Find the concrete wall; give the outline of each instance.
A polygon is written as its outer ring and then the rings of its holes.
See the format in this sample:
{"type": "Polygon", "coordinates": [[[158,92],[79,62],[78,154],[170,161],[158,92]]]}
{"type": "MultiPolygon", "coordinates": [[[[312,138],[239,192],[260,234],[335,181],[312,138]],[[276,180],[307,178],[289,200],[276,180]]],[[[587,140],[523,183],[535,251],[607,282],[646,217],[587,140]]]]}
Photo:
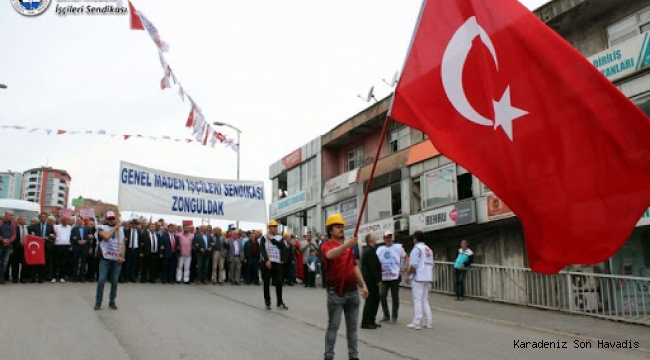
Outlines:
{"type": "Polygon", "coordinates": [[[535,11],[539,18],[544,21],[584,55],[588,57],[608,48],[606,28],[611,25],[644,8],[650,6],[650,0],[559,0],[555,0],[541,7],[535,11]]]}

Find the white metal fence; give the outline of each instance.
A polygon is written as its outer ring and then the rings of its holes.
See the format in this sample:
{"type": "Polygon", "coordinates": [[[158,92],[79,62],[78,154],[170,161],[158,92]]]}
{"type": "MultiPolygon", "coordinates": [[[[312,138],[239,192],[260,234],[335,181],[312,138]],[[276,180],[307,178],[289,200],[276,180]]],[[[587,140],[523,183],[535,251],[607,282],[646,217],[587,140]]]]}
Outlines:
{"type": "MultiPolygon", "coordinates": [[[[491,265],[473,264],[468,271],[465,282],[465,296],[489,300],[564,311],[626,322],[650,325],[650,278],[623,276],[577,272],[562,272],[552,275],[536,273],[527,268],[519,268],[491,265]]],[[[436,262],[431,287],[432,291],[446,293],[454,293],[455,280],[452,262],[436,262]]]]}

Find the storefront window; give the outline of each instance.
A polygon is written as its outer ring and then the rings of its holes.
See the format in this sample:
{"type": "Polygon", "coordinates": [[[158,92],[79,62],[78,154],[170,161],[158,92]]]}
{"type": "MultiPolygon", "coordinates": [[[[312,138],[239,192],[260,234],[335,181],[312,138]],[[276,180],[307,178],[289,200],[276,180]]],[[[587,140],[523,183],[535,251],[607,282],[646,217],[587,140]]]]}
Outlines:
{"type": "Polygon", "coordinates": [[[294,195],[302,190],[301,173],[301,166],[296,166],[296,167],[288,171],[287,176],[287,188],[288,196],[294,195]]]}
{"type": "Polygon", "coordinates": [[[449,204],[455,202],[457,199],[456,176],[455,164],[451,164],[426,173],[422,177],[421,184],[421,188],[423,195],[423,208],[433,208],[449,204]]]}
{"type": "Polygon", "coordinates": [[[302,180],[302,190],[305,190],[307,194],[307,202],[318,198],[320,186],[320,182],[318,181],[316,161],[316,158],[314,157],[301,165],[302,171],[301,170],[302,180]]]}
{"type": "Polygon", "coordinates": [[[388,218],[392,216],[392,203],[391,188],[387,187],[369,193],[367,203],[367,209],[368,222],[372,222],[388,218]]]}
{"type": "Polygon", "coordinates": [[[287,217],[287,230],[291,230],[293,234],[294,234],[301,237],[303,232],[303,228],[302,225],[303,219],[300,217],[296,215],[292,215],[287,217]]]}

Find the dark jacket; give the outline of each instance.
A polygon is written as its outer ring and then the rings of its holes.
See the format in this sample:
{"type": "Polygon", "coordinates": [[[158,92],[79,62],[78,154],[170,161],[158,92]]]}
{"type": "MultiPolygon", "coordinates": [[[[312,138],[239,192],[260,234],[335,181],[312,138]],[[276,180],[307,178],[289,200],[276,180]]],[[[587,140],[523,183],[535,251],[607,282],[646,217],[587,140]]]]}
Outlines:
{"type": "Polygon", "coordinates": [[[361,270],[364,280],[368,284],[375,285],[382,281],[382,271],[381,264],[377,256],[376,251],[376,247],[367,246],[363,251],[361,262],[361,270]]]}
{"type": "Polygon", "coordinates": [[[268,255],[266,249],[266,242],[269,241],[274,245],[278,247],[281,255],[281,261],[283,264],[287,262],[288,254],[291,250],[287,250],[283,240],[268,239],[266,234],[260,238],[260,257],[263,263],[264,262],[268,261],[268,255]]]}
{"type": "Polygon", "coordinates": [[[87,252],[91,248],[92,244],[92,240],[89,235],[94,235],[90,227],[82,226],[84,230],[83,239],[81,236],[80,226],[75,226],[71,231],[71,242],[75,249],[79,251],[83,251],[87,252]],[[85,245],[80,245],[79,242],[81,240],[86,241],[85,245]]]}
{"type": "Polygon", "coordinates": [[[203,234],[199,233],[194,236],[194,239],[192,245],[193,250],[195,250],[197,255],[209,255],[212,253],[212,249],[215,243],[214,239],[211,234],[206,234],[208,242],[208,246],[206,248],[205,242],[203,238],[203,234]],[[200,250],[206,250],[202,253],[200,250]]]}
{"type": "Polygon", "coordinates": [[[172,250],[170,233],[167,231],[163,233],[161,240],[161,248],[160,246],[162,257],[167,259],[172,258],[178,258],[180,254],[180,247],[178,235],[174,234],[174,248],[172,252],[172,250]]]}

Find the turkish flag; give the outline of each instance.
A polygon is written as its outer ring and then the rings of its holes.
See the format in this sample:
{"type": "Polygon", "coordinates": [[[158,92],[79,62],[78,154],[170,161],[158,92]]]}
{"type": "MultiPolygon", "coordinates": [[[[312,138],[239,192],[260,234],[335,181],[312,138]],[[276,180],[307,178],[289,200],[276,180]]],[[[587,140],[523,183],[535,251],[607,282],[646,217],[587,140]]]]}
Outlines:
{"type": "Polygon", "coordinates": [[[45,265],[45,248],[44,239],[42,238],[30,235],[26,235],[24,241],[24,255],[26,264],[31,265],[45,265]]]}
{"type": "Polygon", "coordinates": [[[516,0],[437,0],[425,1],[401,78],[395,92],[390,114],[392,118],[426,133],[439,151],[477,176],[509,206],[522,222],[530,266],[535,272],[554,273],[571,264],[594,264],[607,260],[625,243],[650,201],[650,120],[574,48],[516,0]]]}

